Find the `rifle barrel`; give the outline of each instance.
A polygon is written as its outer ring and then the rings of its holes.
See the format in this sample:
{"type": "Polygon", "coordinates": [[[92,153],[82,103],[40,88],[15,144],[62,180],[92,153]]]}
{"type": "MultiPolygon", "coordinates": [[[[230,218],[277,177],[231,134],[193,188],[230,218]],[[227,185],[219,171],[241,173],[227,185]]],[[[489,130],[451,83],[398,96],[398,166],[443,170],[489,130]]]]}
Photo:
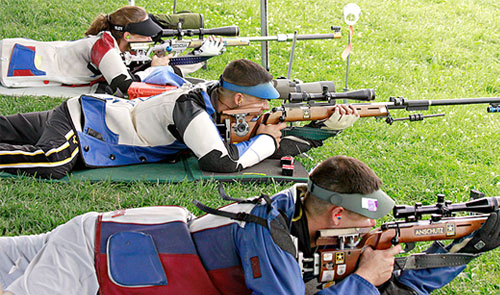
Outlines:
{"type": "Polygon", "coordinates": [[[439,106],[458,105],[481,104],[500,104],[500,97],[482,98],[473,98],[453,99],[431,100],[408,100],[404,98],[400,97],[396,98],[391,97],[390,102],[392,102],[387,105],[388,109],[405,109],[409,111],[413,111],[428,110],[430,106],[439,106]]]}
{"type": "MultiPolygon", "coordinates": [[[[240,37],[240,39],[251,42],[270,41],[276,41],[280,42],[291,41],[294,39],[294,34],[279,34],[275,36],[269,36],[247,37],[240,37]]],[[[342,37],[339,31],[338,33],[320,34],[311,34],[297,35],[297,40],[309,40],[332,39],[338,39],[342,37]]]]}

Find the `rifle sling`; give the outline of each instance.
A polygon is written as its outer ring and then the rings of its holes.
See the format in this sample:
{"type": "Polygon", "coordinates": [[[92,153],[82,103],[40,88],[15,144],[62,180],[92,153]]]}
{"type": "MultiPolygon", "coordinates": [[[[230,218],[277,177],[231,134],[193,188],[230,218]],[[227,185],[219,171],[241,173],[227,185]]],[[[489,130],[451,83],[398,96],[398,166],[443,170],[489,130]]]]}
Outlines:
{"type": "Polygon", "coordinates": [[[211,208],[203,204],[196,200],[193,200],[193,204],[200,210],[213,215],[229,218],[234,220],[248,222],[252,222],[268,228],[267,220],[258,216],[253,215],[245,212],[241,212],[235,213],[211,208]]]}
{"type": "MultiPolygon", "coordinates": [[[[275,219],[271,220],[268,226],[267,219],[251,214],[244,212],[233,213],[208,207],[194,198],[193,204],[199,209],[207,213],[228,218],[239,221],[243,221],[249,223],[254,223],[262,226],[268,229],[275,244],[284,251],[290,253],[293,257],[297,257],[297,250],[289,231],[287,215],[282,210],[278,210],[279,212],[275,219]]],[[[267,195],[263,195],[257,199],[263,198],[266,201],[268,213],[271,209],[271,200],[267,195]]]]}
{"type": "Polygon", "coordinates": [[[406,257],[399,257],[395,258],[395,270],[400,270],[423,269],[429,268],[450,267],[454,267],[466,264],[478,256],[477,254],[452,253],[428,254],[422,253],[410,255],[406,257]]]}

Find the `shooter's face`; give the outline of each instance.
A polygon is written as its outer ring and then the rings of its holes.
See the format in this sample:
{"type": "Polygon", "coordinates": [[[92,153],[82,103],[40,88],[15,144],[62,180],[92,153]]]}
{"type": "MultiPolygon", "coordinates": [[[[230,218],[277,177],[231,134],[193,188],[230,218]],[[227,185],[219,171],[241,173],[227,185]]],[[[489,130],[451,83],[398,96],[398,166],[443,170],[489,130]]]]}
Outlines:
{"type": "Polygon", "coordinates": [[[239,107],[237,108],[262,108],[262,110],[268,110],[269,108],[269,101],[266,99],[259,98],[251,95],[245,94],[243,94],[243,102],[237,106],[239,107]]]}
{"type": "Polygon", "coordinates": [[[341,218],[339,224],[339,228],[350,228],[373,227],[377,224],[376,223],[375,219],[372,219],[351,211],[346,210],[342,212],[341,218]]]}

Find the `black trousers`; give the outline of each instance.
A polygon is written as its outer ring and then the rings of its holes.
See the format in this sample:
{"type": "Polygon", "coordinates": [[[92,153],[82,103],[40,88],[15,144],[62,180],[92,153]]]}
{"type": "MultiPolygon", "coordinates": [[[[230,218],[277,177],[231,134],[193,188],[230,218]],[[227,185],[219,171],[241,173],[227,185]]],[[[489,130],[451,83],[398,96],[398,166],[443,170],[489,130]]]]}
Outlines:
{"type": "Polygon", "coordinates": [[[4,171],[12,174],[21,173],[32,175],[43,178],[51,178],[58,179],[66,176],[69,171],[71,171],[78,159],[79,150],[78,137],[73,129],[70,116],[67,109],[66,102],[52,110],[48,111],[19,114],[4,116],[0,116],[0,171],[4,171]]]}

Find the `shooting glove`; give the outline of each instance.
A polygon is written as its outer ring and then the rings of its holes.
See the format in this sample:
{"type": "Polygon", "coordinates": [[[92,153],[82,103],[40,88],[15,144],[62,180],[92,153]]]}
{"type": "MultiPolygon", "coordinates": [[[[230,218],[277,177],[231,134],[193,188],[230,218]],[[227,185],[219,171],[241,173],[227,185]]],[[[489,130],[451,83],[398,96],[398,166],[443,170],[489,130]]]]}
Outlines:
{"type": "Polygon", "coordinates": [[[323,129],[336,130],[343,130],[352,126],[358,120],[359,116],[351,115],[343,115],[341,116],[338,112],[334,112],[330,117],[330,118],[323,122],[324,125],[323,129]]]}
{"type": "Polygon", "coordinates": [[[269,158],[274,159],[279,159],[284,156],[294,156],[308,151],[312,148],[324,145],[321,140],[314,140],[296,136],[290,136],[285,136],[281,139],[279,149],[269,158]]]}
{"type": "Polygon", "coordinates": [[[454,240],[451,244],[447,246],[447,250],[451,253],[468,253],[472,254],[481,253],[497,248],[500,244],[500,219],[498,215],[498,210],[491,214],[481,228],[475,232],[468,236],[458,239],[454,240]]]}
{"type": "Polygon", "coordinates": [[[205,39],[199,49],[193,51],[194,55],[199,56],[216,56],[220,55],[225,52],[225,48],[223,42],[220,41],[222,40],[217,39],[213,40],[211,39],[205,39]]]}

